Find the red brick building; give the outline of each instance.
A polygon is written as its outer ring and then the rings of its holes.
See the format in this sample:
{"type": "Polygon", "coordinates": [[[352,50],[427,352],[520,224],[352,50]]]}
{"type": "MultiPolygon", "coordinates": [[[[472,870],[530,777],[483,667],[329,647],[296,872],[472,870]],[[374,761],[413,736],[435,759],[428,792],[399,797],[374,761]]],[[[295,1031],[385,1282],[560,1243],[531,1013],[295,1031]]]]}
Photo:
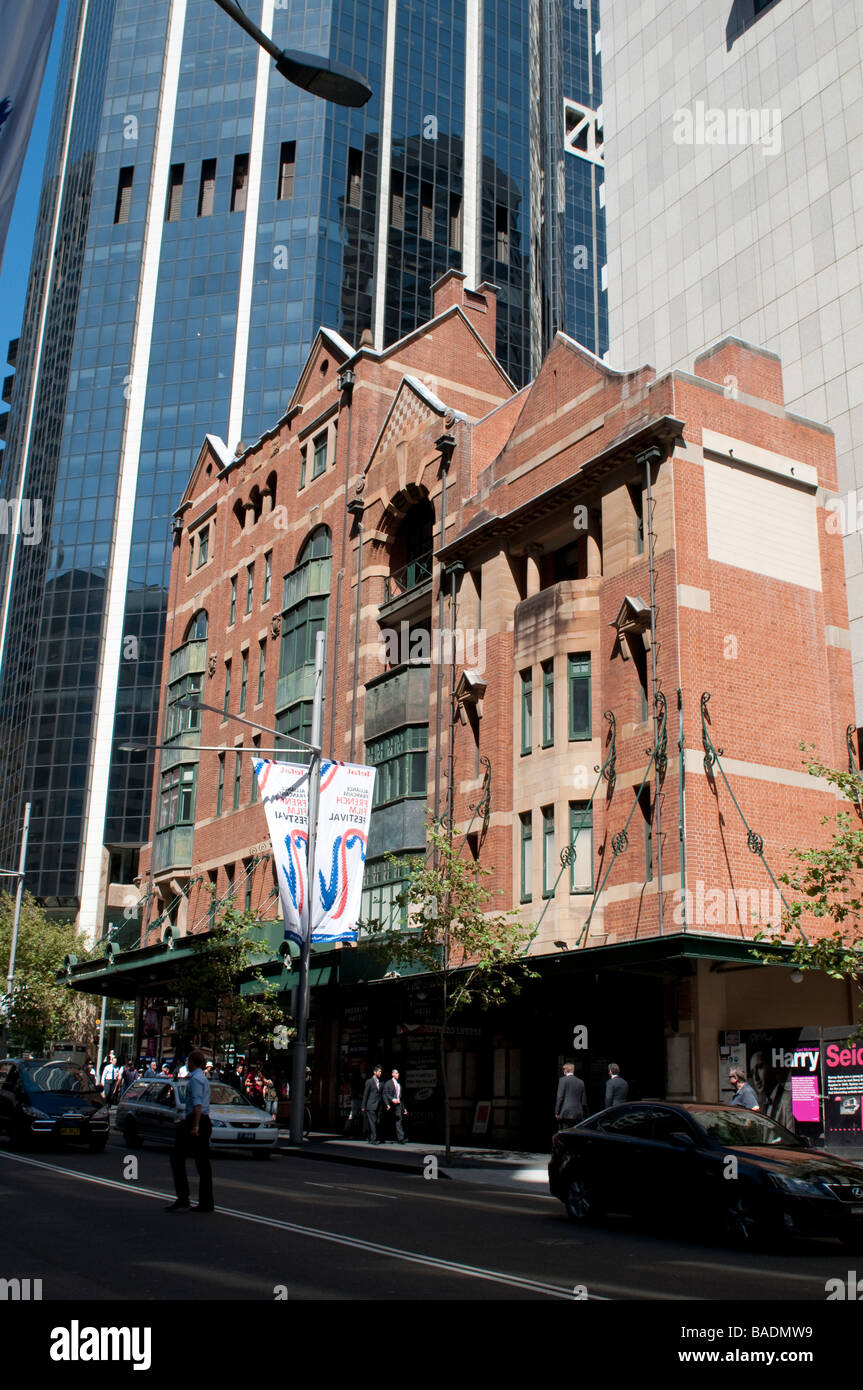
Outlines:
{"type": "MultiPolygon", "coordinates": [[[[716,1098],[718,1031],[851,1022],[853,1004],[845,987],[756,962],[750,939],[778,908],[772,877],[787,867],[789,846],[816,843],[836,798],[804,771],[801,741],[829,765],[845,765],[853,698],[841,539],[826,527],[825,503],[837,488],[832,433],[783,409],[781,364],[773,354],[727,339],[685,371],[616,373],[560,334],[532,384],[517,393],[493,356],[496,292],[488,285],[472,293],[454,270],[437,283],[433,321],[381,353],[321,329],[288,410],[268,435],[230,457],[208,436],[177,514],[165,651],[164,750],[154,789],[152,839],[142,855],[140,884],[148,894],[139,960],[156,961],[168,938],[207,929],[211,890],[278,917],[264,811],[256,800],[250,751],[274,740],[221,712],[306,738],[310,725],[315,631],[327,630],[324,753],[379,768],[366,871],[367,915],[391,915],[399,876],[383,855],[422,850],[426,808],[452,813],[455,830],[494,872],[494,885],[537,926],[530,950],[541,977],[499,1015],[464,1019],[450,1058],[457,1126],[469,1129],[477,1099],[493,1100],[491,1136],[528,1142],[547,1132],[557,1071],[581,1025],[588,1045],[577,1057],[595,1103],[611,1057],[642,1095],[716,1098]],[[216,709],[197,716],[176,703],[190,693],[216,709]]],[[[361,945],[316,956],[313,1001],[316,1123],[335,1125],[353,1079],[373,1060],[401,1065],[420,1131],[435,1129],[435,1061],[424,978],[377,980],[361,945]]]]}

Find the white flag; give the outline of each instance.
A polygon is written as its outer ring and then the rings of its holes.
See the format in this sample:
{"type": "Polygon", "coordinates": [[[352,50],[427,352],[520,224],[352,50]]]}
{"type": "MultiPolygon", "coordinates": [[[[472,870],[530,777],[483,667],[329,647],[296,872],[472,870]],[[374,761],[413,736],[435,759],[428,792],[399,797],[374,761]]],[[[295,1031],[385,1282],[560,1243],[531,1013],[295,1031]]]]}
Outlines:
{"type": "MultiPolygon", "coordinates": [[[[311,940],[325,942],[355,940],[360,912],[365,858],[375,773],[372,767],[322,761],[320,768],[320,791],[311,940]]],[[[259,759],[254,764],[274,852],[286,936],[301,945],[309,931],[308,853],[308,771],[303,766],[259,759]]]]}
{"type": "Polygon", "coordinates": [[[38,101],[57,10],[57,0],[0,0],[0,263],[38,101]]]}

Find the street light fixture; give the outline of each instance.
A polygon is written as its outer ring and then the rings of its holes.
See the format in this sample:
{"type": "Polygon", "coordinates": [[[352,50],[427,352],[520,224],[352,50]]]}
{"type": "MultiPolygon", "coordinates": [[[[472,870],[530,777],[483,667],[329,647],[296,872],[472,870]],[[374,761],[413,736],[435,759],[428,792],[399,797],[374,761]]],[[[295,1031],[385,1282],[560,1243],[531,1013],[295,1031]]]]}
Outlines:
{"type": "Polygon", "coordinates": [[[220,8],[237,23],[274,59],[276,70],[291,83],[328,102],[348,107],[363,107],[372,96],[372,89],[360,74],[346,65],[334,60],[300,52],[282,50],[254,24],[233,0],[215,0],[220,8]]]}

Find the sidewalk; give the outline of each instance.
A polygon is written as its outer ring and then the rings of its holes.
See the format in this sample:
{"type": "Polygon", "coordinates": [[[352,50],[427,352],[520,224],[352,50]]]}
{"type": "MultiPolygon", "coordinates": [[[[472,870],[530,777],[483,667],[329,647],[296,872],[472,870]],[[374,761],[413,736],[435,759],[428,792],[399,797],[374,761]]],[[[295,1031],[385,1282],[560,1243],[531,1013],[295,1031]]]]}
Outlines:
{"type": "Polygon", "coordinates": [[[459,1146],[453,1148],[449,1166],[444,1164],[445,1148],[441,1144],[399,1143],[392,1142],[374,1146],[362,1140],[315,1134],[300,1146],[293,1145],[284,1131],[280,1136],[278,1152],[286,1155],[388,1171],[409,1173],[419,1176],[431,1171],[430,1158],[436,1160],[438,1178],[489,1185],[540,1195],[548,1195],[547,1154],[459,1146]]]}

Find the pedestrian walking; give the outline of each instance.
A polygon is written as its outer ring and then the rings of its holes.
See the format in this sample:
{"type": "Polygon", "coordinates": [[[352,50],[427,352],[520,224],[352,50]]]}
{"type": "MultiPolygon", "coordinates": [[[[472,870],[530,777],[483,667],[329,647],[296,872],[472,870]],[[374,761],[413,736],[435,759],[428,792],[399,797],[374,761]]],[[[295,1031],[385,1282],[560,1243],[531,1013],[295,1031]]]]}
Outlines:
{"type": "Polygon", "coordinates": [[[119,1085],[121,1098],[138,1077],[139,1073],[132,1063],[130,1058],[122,1067],[119,1085]]]}
{"type": "Polygon", "coordinates": [[[209,1141],[212,1129],[210,1117],[210,1084],[203,1070],[205,1059],[201,1051],[193,1048],[188,1057],[189,1072],[185,1093],[185,1117],[176,1126],[175,1141],[170,1160],[177,1200],[164,1210],[172,1212],[181,1211],[214,1212],[214,1207],[211,1163],[209,1153],[209,1141]],[[199,1180],[198,1203],[193,1209],[189,1202],[190,1193],[186,1164],[189,1158],[194,1158],[199,1180]]]}
{"type": "Polygon", "coordinates": [[[244,1087],[246,1096],[250,1103],[258,1108],[264,1108],[264,1101],[265,1079],[260,1067],[256,1065],[251,1065],[245,1079],[244,1087]]]}
{"type": "Polygon", "coordinates": [[[732,1106],[736,1106],[756,1111],[760,1109],[758,1098],[754,1089],[746,1080],[745,1073],[740,1069],[732,1068],[729,1073],[729,1080],[736,1093],[730,1102],[732,1106]]]}
{"type": "Polygon", "coordinates": [[[608,1077],[605,1090],[605,1107],[610,1108],[625,1103],[629,1095],[629,1084],[620,1074],[619,1066],[615,1063],[610,1063],[608,1069],[608,1077]]]}
{"type": "Polygon", "coordinates": [[[377,1134],[377,1130],[381,1112],[382,1103],[381,1066],[377,1065],[373,1069],[373,1074],[365,1083],[362,1108],[369,1126],[369,1144],[378,1145],[382,1143],[377,1134]]]}
{"type": "Polygon", "coordinates": [[[563,1076],[559,1079],[555,1107],[555,1117],[561,1128],[569,1127],[578,1123],[585,1117],[587,1107],[586,1094],[584,1083],[575,1073],[573,1064],[568,1063],[563,1066],[563,1076]]]}
{"type": "Polygon", "coordinates": [[[101,1087],[105,1103],[109,1106],[114,1103],[114,1093],[122,1071],[118,1065],[115,1051],[110,1051],[107,1062],[103,1068],[101,1078],[101,1087]]]}
{"type": "Polygon", "coordinates": [[[399,1144],[407,1143],[404,1132],[403,1119],[408,1113],[404,1105],[398,1069],[393,1068],[391,1072],[391,1078],[386,1081],[383,1088],[383,1098],[388,1114],[394,1119],[396,1139],[399,1144]]]}

